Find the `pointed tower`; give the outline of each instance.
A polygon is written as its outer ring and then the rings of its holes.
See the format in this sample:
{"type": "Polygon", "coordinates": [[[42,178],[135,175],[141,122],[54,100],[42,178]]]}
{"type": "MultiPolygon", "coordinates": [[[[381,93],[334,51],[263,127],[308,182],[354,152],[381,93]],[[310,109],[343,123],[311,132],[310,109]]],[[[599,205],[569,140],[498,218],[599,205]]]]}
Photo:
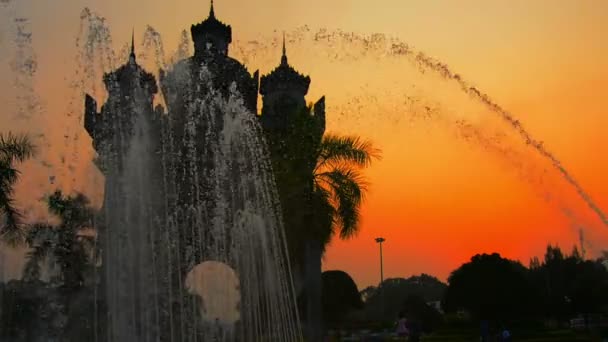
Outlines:
{"type": "Polygon", "coordinates": [[[303,110],[306,106],[306,102],[305,97],[308,91],[311,80],[309,76],[305,76],[297,72],[288,62],[285,39],[283,35],[283,46],[281,60],[280,64],[269,74],[261,77],[260,90],[263,99],[262,120],[263,128],[270,129],[280,128],[286,126],[289,120],[289,116],[298,111],[303,110]]]}
{"type": "Polygon", "coordinates": [[[227,56],[229,44],[232,42],[232,31],[231,26],[223,23],[216,18],[214,9],[213,0],[211,0],[210,8],[208,18],[200,23],[191,26],[191,33],[194,44],[195,56],[199,57],[210,56],[218,54],[223,56],[227,56]]]}
{"type": "Polygon", "coordinates": [[[178,62],[173,66],[173,70],[166,73],[161,70],[160,77],[160,84],[166,99],[170,99],[166,104],[175,119],[186,114],[187,108],[184,102],[180,100],[184,98],[186,92],[192,89],[198,89],[201,95],[207,91],[207,83],[201,85],[200,72],[203,64],[211,77],[211,83],[213,88],[220,91],[225,97],[229,96],[231,84],[236,83],[238,91],[243,98],[247,108],[254,116],[257,111],[257,106],[259,75],[257,71],[251,75],[245,66],[237,60],[228,56],[228,47],[232,40],[232,31],[231,26],[220,22],[216,17],[213,1],[211,1],[208,18],[197,24],[191,26],[191,32],[195,51],[193,56],[178,62]],[[190,77],[182,77],[187,74],[190,77]]]}
{"type": "Polygon", "coordinates": [[[131,49],[129,59],[129,63],[131,64],[135,64],[136,62],[135,46],[134,39],[134,30],[133,28],[132,34],[131,49]]]}
{"type": "MultiPolygon", "coordinates": [[[[119,156],[123,155],[128,148],[127,139],[132,136],[134,107],[142,108],[148,118],[154,117],[153,110],[153,99],[158,90],[157,84],[154,76],[137,64],[133,32],[130,53],[127,62],[112,72],[105,74],[103,78],[108,94],[108,99],[102,108],[102,112],[97,114],[97,102],[86,93],[85,100],[85,117],[84,124],[85,128],[93,140],[93,146],[99,154],[97,165],[103,173],[110,156],[114,153],[119,156]]],[[[123,163],[119,158],[118,163],[123,163]]]]}
{"type": "MultiPolygon", "coordinates": [[[[263,106],[260,120],[266,135],[266,139],[271,156],[274,174],[281,203],[282,215],[286,232],[287,243],[296,282],[296,290],[299,295],[303,289],[301,285],[305,273],[305,250],[301,243],[302,232],[308,231],[310,219],[303,207],[314,207],[315,203],[311,202],[312,184],[310,177],[314,172],[317,161],[317,154],[325,129],[325,105],[324,96],[312,106],[307,106],[305,97],[308,92],[311,79],[299,73],[289,64],[287,55],[285,37],[283,37],[283,46],[280,64],[269,74],[261,78],[260,92],[263,98],[263,106]]],[[[316,303],[308,303],[309,308],[316,303]]]]}

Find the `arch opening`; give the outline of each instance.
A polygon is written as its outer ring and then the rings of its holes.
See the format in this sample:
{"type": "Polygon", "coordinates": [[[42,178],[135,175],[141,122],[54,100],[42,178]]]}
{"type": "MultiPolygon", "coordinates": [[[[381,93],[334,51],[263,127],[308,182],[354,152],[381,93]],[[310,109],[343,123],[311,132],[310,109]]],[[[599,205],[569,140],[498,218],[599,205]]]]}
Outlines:
{"type": "Polygon", "coordinates": [[[207,325],[211,324],[226,327],[233,326],[240,318],[240,312],[239,307],[241,299],[240,286],[240,281],[238,276],[234,269],[224,263],[216,261],[206,261],[197,265],[187,274],[185,284],[189,293],[199,297],[200,313],[203,323],[207,325]]]}

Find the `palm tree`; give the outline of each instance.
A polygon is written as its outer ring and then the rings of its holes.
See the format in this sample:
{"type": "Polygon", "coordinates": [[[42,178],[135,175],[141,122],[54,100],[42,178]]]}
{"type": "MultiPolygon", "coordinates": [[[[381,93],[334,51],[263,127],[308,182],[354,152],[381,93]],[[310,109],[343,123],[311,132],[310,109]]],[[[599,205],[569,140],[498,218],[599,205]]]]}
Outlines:
{"type": "Polygon", "coordinates": [[[77,288],[83,285],[87,266],[92,264],[96,254],[94,241],[95,237],[90,232],[94,215],[87,198],[81,194],[74,196],[64,196],[60,191],[56,191],[48,199],[48,205],[49,211],[60,219],[60,223],[56,226],[43,223],[31,225],[26,238],[28,245],[32,248],[28,255],[28,260],[25,266],[24,277],[29,280],[39,279],[41,271],[41,265],[51,257],[60,267],[60,276],[64,287],[72,289],[77,288]]]}
{"type": "Polygon", "coordinates": [[[313,185],[314,201],[322,211],[314,215],[319,218],[318,225],[320,229],[318,238],[324,247],[337,232],[341,239],[347,239],[354,236],[358,233],[360,216],[360,207],[367,189],[367,183],[362,175],[361,170],[371,164],[373,160],[380,158],[380,151],[374,148],[370,142],[364,141],[357,137],[347,136],[325,135],[319,147],[316,166],[313,172],[313,185]]]}
{"type": "Polygon", "coordinates": [[[322,282],[321,261],[325,248],[333,236],[338,234],[341,239],[347,239],[356,235],[359,231],[360,209],[367,187],[367,183],[362,175],[361,170],[370,165],[373,160],[380,158],[380,151],[374,148],[371,143],[352,136],[325,135],[322,140],[317,151],[316,166],[313,171],[312,178],[312,187],[309,217],[312,229],[309,230],[305,248],[306,268],[305,273],[306,277],[307,311],[310,340],[321,340],[322,320],[321,292],[322,282]]]}
{"type": "Polygon", "coordinates": [[[324,135],[325,127],[325,118],[314,114],[313,105],[293,111],[288,104],[283,104],[279,112],[285,113],[286,126],[268,126],[265,130],[273,166],[273,171],[278,189],[291,264],[294,268],[294,272],[296,287],[307,303],[301,303],[307,308],[308,340],[317,341],[322,339],[321,335],[321,260],[326,246],[337,233],[342,240],[354,236],[358,232],[361,206],[367,186],[361,170],[380,157],[380,151],[373,148],[372,144],[357,137],[350,136],[324,135]],[[301,293],[299,277],[303,275],[305,293],[301,293]]]}
{"type": "Polygon", "coordinates": [[[21,215],[15,206],[13,195],[13,188],[19,178],[20,172],[16,169],[15,164],[26,160],[34,155],[35,151],[35,147],[26,135],[15,135],[10,132],[7,135],[0,134],[0,219],[0,235],[2,240],[13,246],[23,241],[23,233],[21,227],[21,215]]]}

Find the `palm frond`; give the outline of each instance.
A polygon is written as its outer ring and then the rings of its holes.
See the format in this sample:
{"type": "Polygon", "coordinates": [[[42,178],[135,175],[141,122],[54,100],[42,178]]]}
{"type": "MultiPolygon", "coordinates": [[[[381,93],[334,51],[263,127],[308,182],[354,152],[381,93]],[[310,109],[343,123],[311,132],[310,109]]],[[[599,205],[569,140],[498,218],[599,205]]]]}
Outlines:
{"type": "Polygon", "coordinates": [[[20,173],[16,168],[14,168],[11,162],[7,160],[0,160],[0,191],[11,192],[14,185],[17,181],[20,173]]]}
{"type": "Polygon", "coordinates": [[[9,161],[10,162],[17,161],[22,162],[31,157],[36,153],[35,147],[27,135],[21,134],[17,135],[9,132],[5,135],[0,133],[0,159],[9,161]]]}
{"type": "Polygon", "coordinates": [[[14,162],[22,162],[35,154],[35,148],[26,135],[15,135],[10,132],[6,134],[0,134],[0,231],[1,239],[9,245],[14,246],[22,244],[24,240],[24,233],[21,227],[21,215],[14,204],[13,191],[14,186],[18,180],[19,172],[13,165],[14,162]]]}
{"type": "Polygon", "coordinates": [[[310,228],[315,240],[321,242],[323,246],[327,245],[331,239],[335,234],[334,227],[336,226],[335,222],[337,215],[335,207],[332,202],[332,194],[328,189],[321,187],[315,187],[313,193],[311,206],[312,208],[312,223],[310,228]]]}
{"type": "Polygon", "coordinates": [[[22,215],[15,207],[15,202],[10,193],[4,191],[0,191],[0,237],[8,246],[15,247],[21,245],[24,241],[24,233],[21,224],[22,215]]]}
{"type": "Polygon", "coordinates": [[[319,170],[329,166],[344,163],[353,164],[359,167],[365,167],[370,165],[373,160],[381,158],[380,150],[374,148],[371,142],[363,140],[358,137],[352,136],[339,136],[330,134],[324,136],[320,146],[316,169],[319,170]]]}
{"type": "Polygon", "coordinates": [[[25,235],[23,229],[20,225],[5,225],[0,235],[0,240],[10,247],[15,248],[24,245],[25,235]]]}
{"type": "Polygon", "coordinates": [[[360,216],[360,206],[364,199],[364,194],[367,188],[367,183],[361,174],[357,169],[347,167],[344,165],[319,174],[317,184],[321,187],[325,187],[331,194],[336,216],[334,221],[340,232],[341,239],[347,239],[357,234],[359,226],[360,216]]]}
{"type": "Polygon", "coordinates": [[[47,198],[49,211],[60,218],[63,226],[69,226],[78,231],[91,226],[94,215],[94,212],[87,197],[79,193],[74,196],[64,196],[61,191],[57,190],[47,198]]]}

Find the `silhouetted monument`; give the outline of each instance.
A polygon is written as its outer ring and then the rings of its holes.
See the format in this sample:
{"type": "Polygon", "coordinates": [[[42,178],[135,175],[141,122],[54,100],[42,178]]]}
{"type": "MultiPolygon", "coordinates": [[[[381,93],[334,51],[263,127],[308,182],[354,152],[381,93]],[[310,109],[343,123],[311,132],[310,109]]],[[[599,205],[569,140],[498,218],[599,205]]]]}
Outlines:
{"type": "MultiPolygon", "coordinates": [[[[253,333],[285,339],[290,335],[289,319],[271,323],[277,327],[262,324],[263,319],[242,310],[254,305],[262,317],[270,317],[278,304],[268,305],[285,289],[275,290],[268,283],[254,284],[269,279],[263,272],[275,272],[265,264],[274,259],[251,260],[251,253],[265,253],[239,244],[244,239],[255,240],[256,236],[246,237],[236,227],[255,219],[261,205],[272,207],[267,194],[255,188],[269,182],[258,175],[268,167],[256,155],[267,148],[263,142],[264,130],[272,156],[284,154],[301,112],[314,126],[314,140],[319,142],[325,128],[324,98],[317,102],[312,113],[305,100],[311,78],[301,75],[288,64],[284,41],[280,66],[263,78],[258,89],[258,71],[251,75],[243,64],[227,55],[233,29],[216,18],[212,1],[208,18],[190,28],[195,50],[193,57],[177,62],[169,71],[160,70],[160,84],[167,108],[153,108],[153,100],[158,91],[156,79],[137,64],[133,43],[128,62],[103,78],[109,95],[99,114],[94,99],[87,94],[85,101],[85,127],[98,154],[96,164],[106,177],[103,225],[99,232],[103,253],[102,273],[100,289],[100,336],[121,342],[127,339],[141,341],[154,337],[171,341],[204,340],[209,327],[199,327],[199,301],[184,289],[186,276],[197,264],[211,260],[223,262],[236,270],[260,270],[241,277],[241,303],[240,340],[250,340],[253,333]],[[257,146],[243,147],[237,142],[224,141],[233,134],[232,129],[244,129],[244,143],[257,146]],[[240,105],[255,119],[251,122],[238,116],[240,105]],[[262,115],[256,115],[258,90],[263,97],[262,115]],[[253,180],[242,179],[244,174],[253,180]]],[[[294,165],[312,173],[311,161],[300,162],[312,153],[309,148],[301,151],[302,155],[294,165]]],[[[267,208],[269,215],[277,208],[267,208]]]]}
{"type": "MultiPolygon", "coordinates": [[[[144,70],[141,66],[137,64],[133,36],[131,47],[131,51],[128,62],[113,72],[104,76],[104,83],[108,92],[108,101],[101,107],[101,112],[97,113],[97,102],[90,96],[86,94],[85,101],[84,127],[93,139],[93,146],[98,154],[96,165],[102,172],[106,172],[108,163],[118,162],[119,170],[123,169],[121,156],[125,155],[129,147],[128,144],[133,135],[135,117],[132,113],[143,111],[144,116],[155,123],[156,136],[161,132],[159,123],[161,107],[154,113],[153,106],[153,98],[159,92],[154,76],[144,70]]],[[[106,189],[111,183],[112,179],[106,179],[106,189]]]]}

